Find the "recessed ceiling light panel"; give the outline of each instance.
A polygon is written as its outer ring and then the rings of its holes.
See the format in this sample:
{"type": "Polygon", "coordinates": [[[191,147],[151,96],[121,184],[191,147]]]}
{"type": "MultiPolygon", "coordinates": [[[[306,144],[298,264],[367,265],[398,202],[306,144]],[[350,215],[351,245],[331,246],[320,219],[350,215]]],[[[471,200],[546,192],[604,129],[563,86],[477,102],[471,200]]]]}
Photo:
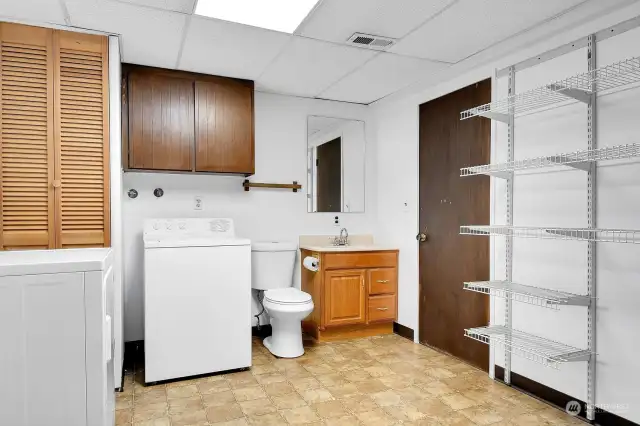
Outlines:
{"type": "Polygon", "coordinates": [[[293,33],[300,24],[314,7],[318,0],[198,0],[195,11],[196,15],[204,16],[287,33],[293,33]]]}

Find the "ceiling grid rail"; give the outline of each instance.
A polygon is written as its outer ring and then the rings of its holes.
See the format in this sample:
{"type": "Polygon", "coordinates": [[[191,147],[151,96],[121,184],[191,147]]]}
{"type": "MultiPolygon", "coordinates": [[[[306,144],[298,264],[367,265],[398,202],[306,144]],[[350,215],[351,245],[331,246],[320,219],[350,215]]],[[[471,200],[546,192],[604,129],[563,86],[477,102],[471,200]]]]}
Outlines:
{"type": "Polygon", "coordinates": [[[597,302],[596,261],[597,244],[602,242],[640,244],[640,230],[598,228],[596,211],[597,185],[597,166],[600,161],[640,157],[640,144],[630,144],[598,149],[597,132],[597,95],[614,88],[640,83],[640,57],[631,58],[602,68],[596,68],[596,44],[599,34],[605,39],[640,26],[640,18],[635,18],[590,36],[578,47],[586,47],[588,72],[515,95],[515,76],[516,72],[574,50],[563,47],[528,61],[513,65],[495,75],[508,77],[508,97],[497,101],[461,112],[461,120],[478,116],[507,124],[507,162],[461,168],[461,176],[487,175],[506,180],[505,202],[507,222],[503,225],[469,225],[460,227],[460,235],[505,236],[505,281],[465,282],[463,289],[505,299],[503,324],[494,324],[465,330],[465,336],[478,341],[504,348],[504,383],[511,384],[511,356],[515,355],[554,368],[569,362],[586,362],[586,418],[593,422],[596,412],[596,324],[597,302]],[[513,182],[518,170],[537,169],[561,165],[586,173],[586,195],[587,225],[583,228],[532,227],[513,225],[513,182]],[[587,241],[586,294],[579,295],[512,282],[513,264],[513,238],[526,238],[587,241]],[[565,105],[567,101],[582,102],[587,105],[587,150],[555,155],[518,160],[514,159],[514,119],[524,112],[528,114],[548,109],[553,106],[565,105]],[[512,328],[513,301],[545,308],[559,309],[563,306],[580,306],[587,309],[587,348],[577,348],[512,328]]]}

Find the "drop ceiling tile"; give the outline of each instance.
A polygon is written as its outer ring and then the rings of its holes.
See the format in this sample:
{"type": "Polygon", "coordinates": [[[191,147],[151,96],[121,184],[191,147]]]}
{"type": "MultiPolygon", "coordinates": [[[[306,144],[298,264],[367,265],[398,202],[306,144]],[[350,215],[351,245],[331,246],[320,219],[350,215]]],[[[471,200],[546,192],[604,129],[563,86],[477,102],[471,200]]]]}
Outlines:
{"type": "Polygon", "coordinates": [[[391,52],[412,56],[450,62],[457,62],[492,45],[534,26],[572,7],[584,2],[586,0],[460,0],[449,8],[390,48],[391,52]]]}
{"type": "Polygon", "coordinates": [[[449,66],[445,64],[414,58],[386,53],[381,53],[356,71],[352,73],[319,95],[322,98],[367,104],[405,87],[420,79],[435,75],[446,70],[449,66]]]}
{"type": "Polygon", "coordinates": [[[304,36],[324,40],[342,43],[356,32],[361,32],[395,38],[400,38],[455,0],[404,0],[400,1],[380,0],[323,0],[303,24],[297,33],[304,36]]]}
{"type": "Polygon", "coordinates": [[[184,70],[255,80],[282,49],[292,36],[287,34],[219,20],[194,16],[188,30],[179,67],[184,70]]]}
{"type": "Polygon", "coordinates": [[[171,11],[191,14],[194,9],[195,4],[197,0],[110,0],[112,1],[116,1],[133,4],[134,5],[144,6],[171,11]]]}
{"type": "Polygon", "coordinates": [[[65,0],[72,24],[75,26],[119,34],[122,36],[123,62],[169,68],[174,68],[178,57],[182,33],[186,19],[186,15],[130,5],[124,3],[105,0],[65,0]]]}
{"type": "Polygon", "coordinates": [[[0,3],[0,17],[28,22],[44,22],[58,24],[64,24],[64,14],[59,2],[50,0],[2,0],[0,3]]]}
{"type": "Polygon", "coordinates": [[[371,58],[375,55],[374,51],[329,43],[295,36],[292,41],[286,45],[284,49],[268,67],[258,79],[259,87],[263,90],[300,96],[314,97],[333,83],[371,58]]]}

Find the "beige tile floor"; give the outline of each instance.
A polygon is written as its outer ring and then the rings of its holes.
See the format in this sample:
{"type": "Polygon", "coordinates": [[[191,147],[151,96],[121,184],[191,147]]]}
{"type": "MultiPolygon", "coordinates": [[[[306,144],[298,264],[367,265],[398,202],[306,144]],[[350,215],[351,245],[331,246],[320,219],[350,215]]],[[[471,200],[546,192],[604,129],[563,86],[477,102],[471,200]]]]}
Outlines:
{"type": "Polygon", "coordinates": [[[251,370],[145,387],[143,383],[143,366],[137,366],[135,374],[126,375],[124,391],[116,396],[116,425],[155,426],[214,425],[294,425],[301,424],[324,425],[407,425],[462,426],[488,425],[559,426],[584,424],[561,411],[488,378],[486,374],[448,356],[395,335],[330,343],[309,345],[304,356],[296,359],[279,359],[271,355],[258,340],[253,340],[253,366],[251,370]]]}

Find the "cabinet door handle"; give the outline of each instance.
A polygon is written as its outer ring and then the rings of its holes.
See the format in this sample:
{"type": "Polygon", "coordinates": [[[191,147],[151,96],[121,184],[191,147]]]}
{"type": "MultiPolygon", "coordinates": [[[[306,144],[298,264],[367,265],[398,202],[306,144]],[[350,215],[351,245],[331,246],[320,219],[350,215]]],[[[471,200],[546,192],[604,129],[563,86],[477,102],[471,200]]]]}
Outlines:
{"type": "Polygon", "coordinates": [[[389,309],[388,307],[380,307],[378,308],[376,309],[380,311],[385,311],[389,309]]]}
{"type": "Polygon", "coordinates": [[[390,281],[388,280],[377,280],[377,283],[387,283],[390,281]]]}

